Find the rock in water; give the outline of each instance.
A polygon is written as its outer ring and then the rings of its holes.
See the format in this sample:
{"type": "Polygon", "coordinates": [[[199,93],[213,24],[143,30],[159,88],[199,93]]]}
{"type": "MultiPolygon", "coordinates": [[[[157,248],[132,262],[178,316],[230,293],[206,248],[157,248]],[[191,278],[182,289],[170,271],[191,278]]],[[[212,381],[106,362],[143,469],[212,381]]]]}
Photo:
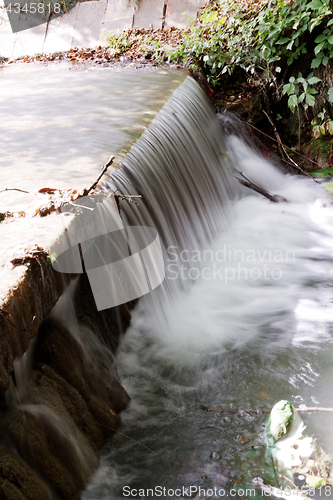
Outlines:
{"type": "Polygon", "coordinates": [[[270,419],[268,427],[268,433],[275,443],[283,436],[287,434],[291,428],[294,420],[294,408],[292,404],[285,400],[282,400],[275,404],[272,410],[270,415],[270,419]]]}

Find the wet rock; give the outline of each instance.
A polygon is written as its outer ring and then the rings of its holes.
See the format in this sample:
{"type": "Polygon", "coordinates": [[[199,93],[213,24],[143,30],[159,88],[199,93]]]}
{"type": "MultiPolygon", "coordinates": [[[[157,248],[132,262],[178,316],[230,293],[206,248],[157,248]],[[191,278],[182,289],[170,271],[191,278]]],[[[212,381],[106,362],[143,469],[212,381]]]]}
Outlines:
{"type": "Polygon", "coordinates": [[[77,427],[87,439],[93,450],[97,452],[103,445],[105,441],[101,426],[97,423],[86,402],[78,391],[58,374],[49,366],[44,364],[40,364],[37,370],[34,370],[32,377],[33,382],[37,391],[41,388],[47,393],[57,392],[63,405],[77,427]]]}
{"type": "Polygon", "coordinates": [[[27,263],[27,269],[22,278],[14,289],[10,291],[5,299],[0,304],[0,394],[4,393],[8,390],[10,381],[13,371],[13,358],[20,356],[27,350],[31,339],[35,337],[42,322],[46,315],[51,311],[61,294],[65,286],[65,282],[59,274],[55,272],[45,257],[41,257],[37,260],[33,259],[27,263]]]}
{"type": "Polygon", "coordinates": [[[120,421],[118,413],[126,408],[130,398],[118,381],[113,378],[105,365],[90,353],[82,341],[81,345],[62,324],[52,319],[48,319],[43,324],[39,333],[36,349],[36,361],[47,364],[82,395],[95,418],[102,424],[113,428],[118,426],[120,421]]]}
{"type": "MultiPolygon", "coordinates": [[[[97,453],[107,439],[120,425],[119,412],[127,407],[129,397],[118,381],[114,379],[105,365],[95,357],[81,336],[74,337],[68,329],[57,320],[50,316],[43,323],[39,331],[32,360],[32,367],[23,400],[24,411],[12,410],[7,434],[21,456],[33,471],[37,471],[58,497],[64,500],[79,500],[80,491],[84,489],[89,478],[99,464],[97,453]]],[[[22,492],[16,491],[11,484],[4,483],[7,498],[19,499],[22,492]]],[[[100,328],[96,320],[96,328],[100,328]]]]}
{"type": "Polygon", "coordinates": [[[46,487],[43,483],[31,470],[24,462],[24,461],[10,452],[2,445],[0,445],[0,500],[50,500],[50,496],[46,487]]]}
{"type": "Polygon", "coordinates": [[[75,299],[75,306],[77,318],[88,325],[94,332],[101,342],[105,343],[114,352],[118,345],[121,334],[125,332],[131,320],[131,310],[137,302],[137,300],[109,309],[98,311],[95,302],[91,288],[86,274],[81,274],[75,299]]]}
{"type": "Polygon", "coordinates": [[[10,382],[10,378],[13,371],[13,353],[11,347],[11,341],[10,334],[8,330],[8,323],[2,315],[0,315],[0,394],[5,393],[8,389],[10,382]]]}
{"type": "Polygon", "coordinates": [[[77,474],[74,471],[74,463],[69,468],[70,461],[76,458],[73,448],[68,448],[68,442],[61,433],[56,431],[55,426],[45,419],[39,420],[29,412],[26,411],[21,413],[9,428],[10,435],[14,441],[21,456],[50,483],[57,494],[64,500],[80,500],[78,489],[83,489],[84,485],[79,479],[77,474]],[[68,459],[65,462],[60,459],[68,455],[68,459]]]}
{"type": "MultiPolygon", "coordinates": [[[[6,416],[2,421],[2,435],[6,437],[6,444],[16,452],[12,454],[0,445],[0,500],[50,500],[52,495],[62,500],[78,500],[90,477],[99,464],[98,453],[107,440],[120,426],[120,412],[128,406],[129,396],[102,361],[93,354],[91,347],[100,343],[106,354],[105,361],[107,363],[118,344],[121,333],[125,331],[131,319],[130,304],[100,312],[96,308],[89,283],[85,276],[81,276],[77,294],[76,307],[79,320],[89,332],[88,345],[80,333],[73,334],[51,315],[43,321],[57,301],[65,285],[63,280],[43,258],[36,260],[32,258],[17,289],[11,292],[4,303],[0,320],[0,405],[6,416]],[[15,377],[13,369],[13,359],[25,353],[34,337],[35,346],[27,355],[31,362],[31,370],[15,377]],[[4,393],[9,389],[11,378],[17,385],[24,411],[9,407],[4,393]]],[[[14,384],[10,388],[16,400],[14,384]]]]}

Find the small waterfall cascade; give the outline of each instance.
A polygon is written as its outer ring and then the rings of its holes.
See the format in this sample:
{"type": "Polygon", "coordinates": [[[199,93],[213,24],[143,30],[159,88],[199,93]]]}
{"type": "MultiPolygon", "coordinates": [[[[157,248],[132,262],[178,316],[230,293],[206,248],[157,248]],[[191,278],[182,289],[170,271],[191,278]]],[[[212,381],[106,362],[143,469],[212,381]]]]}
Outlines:
{"type": "MultiPolygon", "coordinates": [[[[150,126],[133,146],[122,162],[120,169],[113,174],[108,185],[108,189],[124,194],[141,195],[138,206],[132,203],[123,202],[121,208],[126,226],[148,226],[156,229],[160,239],[165,264],[168,259],[168,250],[172,247],[179,252],[191,252],[196,249],[203,248],[228,227],[232,219],[231,200],[240,195],[241,189],[232,175],[233,170],[231,162],[227,157],[226,144],[222,129],[206,97],[200,87],[192,78],[188,77],[169,99],[150,126]]],[[[165,266],[166,278],[161,286],[150,294],[149,301],[155,309],[160,301],[165,304],[166,294],[170,303],[177,301],[177,295],[180,289],[188,288],[190,282],[168,279],[169,269],[165,266]]]]}
{"type": "MultiPolygon", "coordinates": [[[[94,218],[89,219],[93,241],[75,241],[77,248],[76,271],[89,287],[89,262],[102,268],[109,264],[108,245],[112,243],[112,232],[102,239],[110,228],[107,219],[113,212],[109,194],[142,195],[138,205],[122,199],[115,230],[124,232],[112,249],[113,255],[122,256],[123,247],[135,245],[135,226],[153,228],[159,237],[165,271],[163,283],[141,297],[131,316],[126,307],[117,310],[128,330],[111,345],[115,352],[115,363],[104,332],[113,330],[102,315],[104,329],[94,321],[103,308],[84,324],[77,321],[73,305],[74,282],[41,327],[36,344],[15,367],[17,379],[6,396],[8,405],[2,427],[15,444],[14,453],[23,457],[25,475],[30,461],[41,478],[26,487],[27,492],[36,489],[35,499],[116,500],[126,497],[179,498],[179,490],[185,499],[191,486],[191,497],[199,499],[199,487],[208,490],[217,485],[224,494],[208,498],[234,498],[230,491],[233,481],[250,482],[253,474],[242,454],[233,448],[235,441],[252,434],[260,441],[265,425],[265,415],[211,415],[198,410],[200,405],[224,408],[271,408],[277,400],[286,399],[296,404],[333,406],[333,396],[326,387],[333,374],[331,359],[333,354],[332,306],[333,212],[331,201],[324,189],[307,178],[283,174],[254,147],[238,120],[227,114],[216,116],[203,92],[193,79],[187,78],[172,96],[123,160],[122,166],[111,177],[106,187],[106,197],[100,196],[97,202],[106,223],[102,233],[95,231],[94,218]],[[261,188],[288,200],[282,203],[273,203],[236,181],[242,174],[261,188]],[[81,495],[88,478],[98,465],[98,451],[115,430],[112,443],[104,448],[100,466],[81,495]],[[43,443],[46,435],[49,448],[39,448],[35,442],[43,443]]],[[[329,414],[320,417],[320,425],[313,414],[306,419],[309,432],[321,439],[332,434],[332,421],[329,414]]],[[[266,466],[260,448],[251,461],[261,470],[266,466]]],[[[81,297],[81,315],[84,319],[88,302],[84,292],[81,297]]],[[[69,274],[74,272],[65,256],[69,274]]],[[[82,204],[82,211],[95,209],[82,204]]],[[[74,239],[66,245],[70,253],[74,239]]],[[[94,300],[91,286],[89,300],[94,300]]]]}
{"type": "MultiPolygon", "coordinates": [[[[83,495],[84,500],[147,496],[156,498],[164,494],[171,499],[187,495],[192,484],[191,497],[199,498],[199,487],[209,491],[218,484],[221,496],[207,493],[206,498],[233,498],[230,488],[241,480],[248,484],[254,472],[235,445],[235,440],[250,435],[262,438],[266,415],[233,415],[208,414],[197,409],[201,404],[219,408],[271,408],[277,400],[286,399],[296,404],[333,406],[333,396],[327,389],[326,381],[333,373],[327,361],[333,354],[332,306],[333,212],[331,200],[323,188],[307,178],[283,173],[254,146],[237,118],[227,114],[216,116],[198,85],[189,77],[174,93],[162,110],[125,158],[121,167],[109,180],[108,189],[124,194],[143,195],[139,205],[121,202],[122,217],[126,226],[142,225],[156,228],[161,241],[165,267],[165,279],[161,286],[141,298],[133,314],[131,324],[118,348],[116,358],[122,384],[133,399],[122,417],[124,426],[102,458],[102,463],[83,495]],[[242,174],[253,183],[287,201],[275,204],[236,181],[242,174]],[[221,427],[223,432],[212,428],[205,430],[206,426],[221,427]]],[[[313,413],[305,420],[310,432],[322,439],[331,432],[333,423],[329,414],[321,417],[320,426],[313,413]]],[[[264,453],[257,452],[251,462],[262,472],[265,467],[264,453]]]]}

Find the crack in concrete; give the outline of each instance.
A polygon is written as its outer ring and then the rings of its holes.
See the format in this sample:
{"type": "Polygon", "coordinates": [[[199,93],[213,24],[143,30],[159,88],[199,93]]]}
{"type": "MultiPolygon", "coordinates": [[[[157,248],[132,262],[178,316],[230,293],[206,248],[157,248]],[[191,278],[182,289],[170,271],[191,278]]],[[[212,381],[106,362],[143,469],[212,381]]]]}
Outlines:
{"type": "Polygon", "coordinates": [[[78,16],[79,6],[80,8],[80,3],[78,3],[78,8],[76,13],[76,17],[73,24],[73,28],[71,40],[70,44],[70,48],[72,48],[72,45],[74,40],[74,36],[76,28],[76,24],[78,16]]]}
{"type": "Polygon", "coordinates": [[[101,29],[100,33],[102,33],[102,30],[104,26],[105,18],[108,6],[108,0],[106,0],[106,4],[104,12],[102,21],[101,25],[101,29]]]}
{"type": "Polygon", "coordinates": [[[48,32],[49,25],[51,20],[52,15],[52,11],[49,16],[48,20],[46,24],[46,27],[45,34],[42,46],[42,52],[44,52],[44,47],[45,45],[48,32]]]}
{"type": "Polygon", "coordinates": [[[162,30],[164,30],[165,22],[166,13],[167,7],[167,0],[166,0],[163,6],[162,22],[162,30]]]}

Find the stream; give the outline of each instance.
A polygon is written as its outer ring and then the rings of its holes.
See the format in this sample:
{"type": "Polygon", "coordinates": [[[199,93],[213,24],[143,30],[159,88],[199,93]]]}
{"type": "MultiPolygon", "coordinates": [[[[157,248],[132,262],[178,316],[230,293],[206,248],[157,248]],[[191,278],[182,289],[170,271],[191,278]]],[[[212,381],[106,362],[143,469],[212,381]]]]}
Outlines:
{"type": "MultiPolygon", "coordinates": [[[[42,68],[33,68],[26,83],[25,69],[18,68],[2,75],[0,86],[7,99],[2,101],[0,109],[9,124],[17,109],[25,108],[7,136],[3,120],[1,183],[34,189],[52,183],[52,187],[72,186],[92,179],[110,154],[116,152],[122,159],[122,168],[112,174],[107,189],[144,196],[139,206],[124,206],[124,220],[129,224],[155,226],[160,234],[166,273],[163,285],[141,298],[132,315],[132,321],[116,353],[116,362],[121,382],[131,398],[129,406],[122,414],[123,426],[102,452],[101,464],[82,494],[82,500],[116,500],[126,498],[199,498],[199,486],[205,491],[200,498],[252,498],[234,485],[251,483],[255,474],[264,478],[268,468],[261,447],[243,453],[234,442],[245,442],[251,434],[254,443],[263,443],[267,414],[230,414],[208,413],[199,409],[200,405],[216,408],[270,410],[277,401],[285,399],[297,406],[333,407],[331,384],[333,373],[333,206],[325,189],[308,178],[283,174],[251,144],[242,125],[233,116],[221,115],[219,123],[198,85],[190,77],[178,88],[185,75],[176,72],[156,73],[105,72],[102,78],[98,70],[85,72],[72,70],[71,79],[60,76],[69,68],[46,71],[42,68]],[[286,203],[274,203],[240,185],[236,179],[240,172],[269,191],[288,199],[286,203]],[[124,153],[176,87],[171,99],[124,158],[124,153]],[[15,171],[11,168],[14,153],[22,155],[24,162],[15,171]],[[216,486],[220,493],[208,493],[216,486]]],[[[314,435],[327,451],[333,453],[333,413],[302,413],[307,435],[314,435]]],[[[17,208],[22,201],[21,196],[4,199],[17,208]]],[[[333,497],[331,490],[322,490],[320,498],[333,497]]]]}
{"type": "MultiPolygon", "coordinates": [[[[237,409],[270,409],[280,399],[288,400],[295,405],[333,407],[331,384],[333,372],[333,316],[332,303],[333,211],[331,200],[323,187],[308,178],[283,174],[263,157],[249,141],[243,126],[236,118],[226,114],[220,116],[223,135],[209,106],[194,83],[188,79],[175,93],[123,162],[123,168],[112,177],[110,187],[144,194],[145,206],[138,209],[125,207],[128,220],[155,225],[159,230],[164,252],[166,279],[161,287],[141,299],[133,314],[131,325],[122,340],[116,358],[122,383],[132,399],[128,409],[122,414],[123,427],[103,454],[101,465],[82,496],[83,500],[134,498],[199,498],[199,486],[203,489],[200,498],[235,498],[236,484],[252,484],[254,473],[265,477],[268,468],[261,448],[243,453],[234,441],[243,442],[250,434],[256,444],[263,443],[267,415],[205,413],[198,406],[237,409]],[[239,172],[266,189],[287,199],[287,203],[273,203],[236,183],[239,172]],[[190,118],[200,116],[200,121],[190,118]]],[[[325,450],[333,451],[332,413],[302,413],[307,435],[314,435],[325,450]]],[[[331,498],[332,490],[328,487],[317,494],[331,498]]],[[[240,489],[236,496],[250,498],[252,494],[240,489]]]]}
{"type": "MultiPolygon", "coordinates": [[[[116,156],[115,163],[125,155],[134,140],[138,138],[173,91],[185,77],[180,71],[149,71],[117,70],[106,68],[83,67],[68,63],[61,63],[53,65],[15,65],[0,69],[0,130],[2,139],[0,147],[1,163],[0,180],[1,186],[34,191],[44,187],[61,188],[81,188],[93,181],[111,154],[116,156]]],[[[0,200],[0,210],[22,210],[36,201],[33,197],[16,192],[2,193],[0,200]]]]}

